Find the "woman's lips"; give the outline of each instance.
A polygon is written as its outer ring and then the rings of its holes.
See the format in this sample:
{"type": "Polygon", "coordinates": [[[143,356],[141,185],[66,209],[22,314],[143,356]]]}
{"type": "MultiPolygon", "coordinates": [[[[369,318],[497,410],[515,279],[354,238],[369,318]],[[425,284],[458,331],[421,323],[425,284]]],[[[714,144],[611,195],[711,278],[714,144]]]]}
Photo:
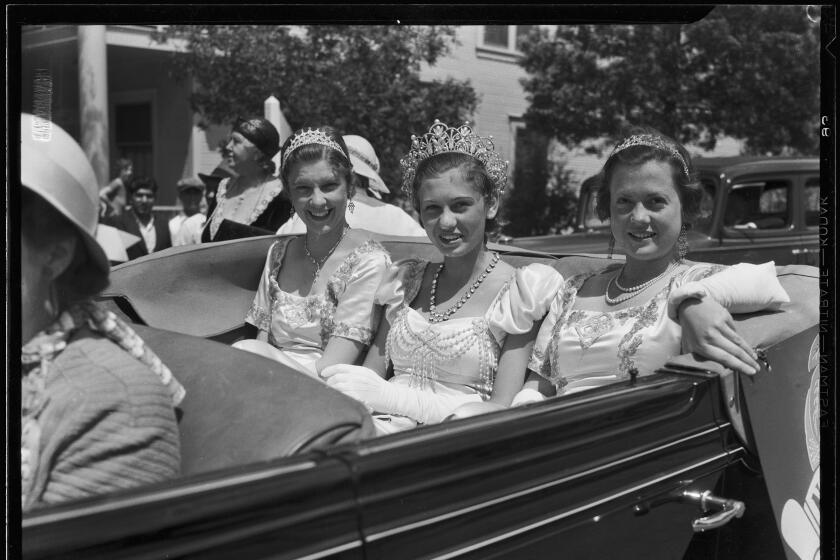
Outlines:
{"type": "Polygon", "coordinates": [[[643,232],[628,232],[628,236],[636,240],[640,241],[653,238],[656,234],[654,232],[647,231],[643,232]]]}
{"type": "Polygon", "coordinates": [[[462,239],[462,235],[458,234],[441,234],[437,236],[443,244],[450,244],[455,243],[462,239]]]}
{"type": "Polygon", "coordinates": [[[314,220],[325,220],[329,218],[332,212],[332,209],[315,210],[309,209],[311,210],[307,210],[308,215],[314,220]]]}

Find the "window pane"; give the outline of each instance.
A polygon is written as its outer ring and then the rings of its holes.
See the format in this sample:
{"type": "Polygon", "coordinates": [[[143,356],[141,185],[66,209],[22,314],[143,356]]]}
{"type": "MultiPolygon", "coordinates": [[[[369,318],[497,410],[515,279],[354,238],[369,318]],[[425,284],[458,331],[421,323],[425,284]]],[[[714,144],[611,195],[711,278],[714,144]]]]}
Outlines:
{"type": "Polygon", "coordinates": [[[816,228],[819,224],[819,213],[820,209],[819,204],[820,186],[818,177],[807,178],[805,185],[805,226],[816,228]]]}
{"type": "Polygon", "coordinates": [[[700,205],[700,213],[693,225],[692,229],[704,233],[708,233],[714,212],[716,185],[714,182],[708,179],[701,179],[702,193],[702,197],[700,205]]]}
{"type": "Polygon", "coordinates": [[[508,40],[509,26],[505,25],[497,25],[495,26],[492,25],[488,26],[484,26],[484,45],[490,45],[504,48],[508,48],[508,40]]]}
{"type": "Polygon", "coordinates": [[[516,33],[516,45],[518,50],[520,43],[520,41],[530,33],[532,29],[538,27],[534,25],[515,25],[516,33]]]}
{"type": "Polygon", "coordinates": [[[774,229],[786,227],[790,222],[788,201],[790,185],[787,181],[769,180],[734,185],[729,193],[724,216],[724,225],[738,229],[774,229]]]}

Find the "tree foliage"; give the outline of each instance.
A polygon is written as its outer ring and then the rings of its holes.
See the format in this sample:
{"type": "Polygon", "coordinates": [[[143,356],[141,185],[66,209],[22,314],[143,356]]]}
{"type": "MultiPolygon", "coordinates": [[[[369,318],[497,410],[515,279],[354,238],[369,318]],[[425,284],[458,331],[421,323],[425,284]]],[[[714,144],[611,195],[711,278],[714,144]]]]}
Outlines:
{"type": "Polygon", "coordinates": [[[301,26],[188,26],[168,26],[156,37],[160,41],[177,36],[186,40],[188,48],[173,59],[173,75],[194,78],[196,85],[190,101],[194,108],[211,122],[227,123],[239,116],[262,115],[264,99],[273,94],[278,98],[285,117],[293,128],[330,124],[344,133],[364,136],[373,144],[380,158],[383,178],[394,192],[400,183],[399,159],[409,149],[411,133],[423,134],[436,117],[447,122],[460,122],[470,118],[478,99],[469,82],[450,79],[443,81],[421,81],[419,74],[422,63],[432,64],[448,51],[454,39],[454,28],[442,26],[347,26],[325,25],[301,26]]]}
{"type": "Polygon", "coordinates": [[[733,5],[716,7],[706,18],[688,25],[665,24],[560,26],[553,38],[546,29],[531,35],[521,45],[525,54],[521,63],[530,76],[522,80],[531,105],[525,116],[528,126],[550,133],[568,146],[592,138],[606,136],[615,139],[630,125],[650,125],[684,142],[692,142],[711,150],[720,134],[744,139],[746,153],[815,153],[818,148],[819,92],[819,26],[807,19],[804,6],[773,6],[733,5]]]}

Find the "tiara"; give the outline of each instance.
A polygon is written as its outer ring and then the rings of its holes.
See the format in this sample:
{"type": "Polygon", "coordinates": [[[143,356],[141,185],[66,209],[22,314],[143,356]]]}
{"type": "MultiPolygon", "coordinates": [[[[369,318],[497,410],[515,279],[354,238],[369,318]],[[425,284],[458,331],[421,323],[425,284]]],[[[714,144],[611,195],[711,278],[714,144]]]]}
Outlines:
{"type": "Polygon", "coordinates": [[[342,147],[325,133],[318,129],[307,128],[307,129],[298,131],[293,137],[289,145],[283,153],[282,157],[281,166],[285,166],[289,156],[296,150],[301,147],[306,145],[317,144],[325,146],[335,150],[342,154],[349,162],[349,156],[342,147]]]}
{"type": "Polygon", "coordinates": [[[628,137],[615,147],[610,156],[610,158],[619,152],[635,146],[646,146],[666,152],[679,162],[686,177],[689,176],[688,166],[684,158],[672,143],[667,142],[657,135],[649,134],[641,134],[639,135],[633,135],[628,137]]]}
{"type": "Polygon", "coordinates": [[[410,197],[412,196],[412,187],[418,166],[423,160],[439,154],[448,153],[462,153],[473,157],[483,164],[495,187],[496,195],[500,196],[506,187],[508,179],[508,162],[502,160],[495,150],[492,136],[484,137],[478,136],[467,123],[457,128],[450,127],[436,119],[427,133],[420,137],[412,135],[411,147],[409,152],[400,162],[403,172],[402,190],[410,197]]]}

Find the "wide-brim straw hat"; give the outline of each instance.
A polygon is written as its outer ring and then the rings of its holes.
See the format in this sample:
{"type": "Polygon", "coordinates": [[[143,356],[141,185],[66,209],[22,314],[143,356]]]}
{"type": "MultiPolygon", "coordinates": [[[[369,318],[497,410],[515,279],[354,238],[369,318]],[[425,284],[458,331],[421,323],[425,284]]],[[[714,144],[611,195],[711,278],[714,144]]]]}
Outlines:
{"type": "Polygon", "coordinates": [[[50,121],[23,112],[21,116],[21,152],[20,181],[22,185],[42,197],[77,228],[90,258],[95,266],[106,273],[111,269],[105,252],[96,239],[99,204],[99,188],[97,179],[85,153],[76,141],[63,129],[50,121]]]}
{"type": "Polygon", "coordinates": [[[343,138],[348,149],[352,166],[354,172],[368,178],[371,190],[386,194],[391,193],[379,175],[380,163],[373,147],[365,138],[357,135],[345,135],[343,138]]]}

